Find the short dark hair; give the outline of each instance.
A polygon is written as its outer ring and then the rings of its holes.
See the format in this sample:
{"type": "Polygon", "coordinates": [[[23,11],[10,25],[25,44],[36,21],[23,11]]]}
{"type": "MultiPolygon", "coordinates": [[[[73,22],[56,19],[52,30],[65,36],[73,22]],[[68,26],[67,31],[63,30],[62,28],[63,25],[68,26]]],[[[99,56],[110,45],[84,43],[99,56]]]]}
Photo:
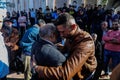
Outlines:
{"type": "Polygon", "coordinates": [[[74,17],[68,13],[61,13],[56,20],[55,24],[56,26],[59,25],[63,25],[61,24],[68,25],[69,27],[70,23],[70,20],[73,19],[74,19],[74,17]]]}

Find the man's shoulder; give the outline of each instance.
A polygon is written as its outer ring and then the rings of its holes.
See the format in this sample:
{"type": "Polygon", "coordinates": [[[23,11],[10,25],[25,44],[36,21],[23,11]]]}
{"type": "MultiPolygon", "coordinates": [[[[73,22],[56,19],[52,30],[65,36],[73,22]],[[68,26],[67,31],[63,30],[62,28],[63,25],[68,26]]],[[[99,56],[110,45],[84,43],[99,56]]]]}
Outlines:
{"type": "Polygon", "coordinates": [[[39,30],[39,28],[34,25],[32,26],[27,30],[35,31],[33,30],[39,30]]]}
{"type": "Polygon", "coordinates": [[[54,54],[55,53],[57,49],[52,45],[50,44],[43,44],[41,50],[43,52],[49,54],[54,54]]]}
{"type": "Polygon", "coordinates": [[[47,43],[48,44],[43,44],[43,49],[44,47],[47,51],[48,48],[48,50],[53,48],[53,46],[47,43]]]}
{"type": "Polygon", "coordinates": [[[31,28],[27,29],[26,33],[38,33],[39,32],[39,28],[37,28],[33,26],[31,28]]]}
{"type": "Polygon", "coordinates": [[[33,48],[38,48],[44,51],[44,50],[47,51],[51,49],[53,47],[51,45],[46,42],[46,43],[43,41],[36,41],[35,43],[34,41],[33,48]]]}

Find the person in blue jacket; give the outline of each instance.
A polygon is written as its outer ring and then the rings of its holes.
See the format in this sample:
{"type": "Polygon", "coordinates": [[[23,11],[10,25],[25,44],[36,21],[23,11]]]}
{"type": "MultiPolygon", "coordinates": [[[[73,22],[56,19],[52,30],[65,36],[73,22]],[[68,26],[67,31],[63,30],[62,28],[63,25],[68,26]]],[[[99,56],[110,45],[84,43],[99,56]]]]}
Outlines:
{"type": "Polygon", "coordinates": [[[24,56],[25,54],[24,63],[24,67],[25,65],[24,69],[25,67],[24,72],[25,80],[30,80],[32,75],[31,72],[30,64],[31,56],[31,50],[33,43],[37,40],[40,28],[41,27],[44,25],[45,25],[45,21],[41,19],[37,21],[39,22],[38,23],[34,25],[26,31],[20,42],[20,45],[23,51],[24,56]]]}

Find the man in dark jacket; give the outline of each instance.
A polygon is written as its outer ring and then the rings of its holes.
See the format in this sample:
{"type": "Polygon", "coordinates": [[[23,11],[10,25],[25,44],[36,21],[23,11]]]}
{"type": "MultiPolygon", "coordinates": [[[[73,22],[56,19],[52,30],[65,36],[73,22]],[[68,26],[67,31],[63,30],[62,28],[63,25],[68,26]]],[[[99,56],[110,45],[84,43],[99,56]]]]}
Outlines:
{"type": "Polygon", "coordinates": [[[93,33],[92,36],[93,39],[95,43],[95,56],[97,60],[97,66],[96,70],[94,74],[93,80],[99,80],[99,78],[101,74],[103,67],[103,58],[102,49],[102,45],[97,39],[97,34],[93,33]]]}
{"type": "Polygon", "coordinates": [[[60,36],[66,38],[66,42],[65,46],[69,52],[68,57],[66,61],[62,66],[54,67],[39,66],[34,64],[34,66],[33,64],[35,70],[38,74],[40,78],[44,78],[48,80],[71,80],[73,78],[75,80],[84,80],[90,78],[94,72],[95,69],[97,64],[96,61],[95,54],[94,56],[95,51],[94,42],[91,36],[86,32],[81,30],[77,25],[74,18],[69,14],[67,13],[62,13],[64,14],[60,14],[56,21],[57,29],[60,33],[60,36]]]}
{"type": "Polygon", "coordinates": [[[56,27],[52,24],[48,23],[50,24],[47,24],[40,29],[40,36],[39,40],[36,41],[33,45],[32,50],[32,54],[35,55],[35,59],[38,66],[39,65],[51,67],[55,67],[59,66],[63,64],[63,61],[64,63],[66,59],[64,55],[58,50],[57,49],[57,48],[54,43],[56,43],[56,40],[57,42],[55,31],[56,33],[56,27]]]}

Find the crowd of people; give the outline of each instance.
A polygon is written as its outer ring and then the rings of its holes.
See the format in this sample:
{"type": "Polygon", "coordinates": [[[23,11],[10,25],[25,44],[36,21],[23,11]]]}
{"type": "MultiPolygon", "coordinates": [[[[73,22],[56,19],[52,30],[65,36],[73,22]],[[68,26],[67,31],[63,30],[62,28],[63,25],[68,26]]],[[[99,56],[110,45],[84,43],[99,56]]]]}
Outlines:
{"type": "MultiPolygon", "coordinates": [[[[19,72],[23,72],[25,77],[25,80],[45,80],[43,79],[52,80],[97,80],[100,78],[98,77],[110,76],[110,71],[115,71],[112,73],[115,73],[116,69],[115,67],[120,63],[120,11],[117,11],[117,13],[115,13],[115,9],[113,8],[107,10],[106,11],[105,6],[99,5],[88,5],[84,6],[84,4],[78,7],[74,5],[70,5],[68,8],[64,2],[64,6],[60,8],[55,7],[55,9],[54,10],[49,8],[49,6],[46,6],[46,8],[43,13],[42,8],[36,9],[37,10],[32,9],[31,8],[27,14],[26,10],[18,12],[14,11],[13,10],[12,15],[8,12],[6,13],[6,17],[0,17],[0,24],[1,29],[0,36],[1,37],[0,42],[0,46],[1,50],[3,50],[0,54],[2,57],[3,55],[8,58],[3,59],[4,57],[0,58],[0,80],[6,80],[6,75],[10,72],[15,71],[19,72]],[[105,74],[101,75],[101,73],[103,70],[105,74]],[[6,74],[1,74],[4,72],[6,74]]],[[[115,80],[115,79],[112,74],[112,76],[111,80],[115,80]]],[[[116,78],[116,80],[117,80],[120,79],[120,78],[116,78]]]]}

